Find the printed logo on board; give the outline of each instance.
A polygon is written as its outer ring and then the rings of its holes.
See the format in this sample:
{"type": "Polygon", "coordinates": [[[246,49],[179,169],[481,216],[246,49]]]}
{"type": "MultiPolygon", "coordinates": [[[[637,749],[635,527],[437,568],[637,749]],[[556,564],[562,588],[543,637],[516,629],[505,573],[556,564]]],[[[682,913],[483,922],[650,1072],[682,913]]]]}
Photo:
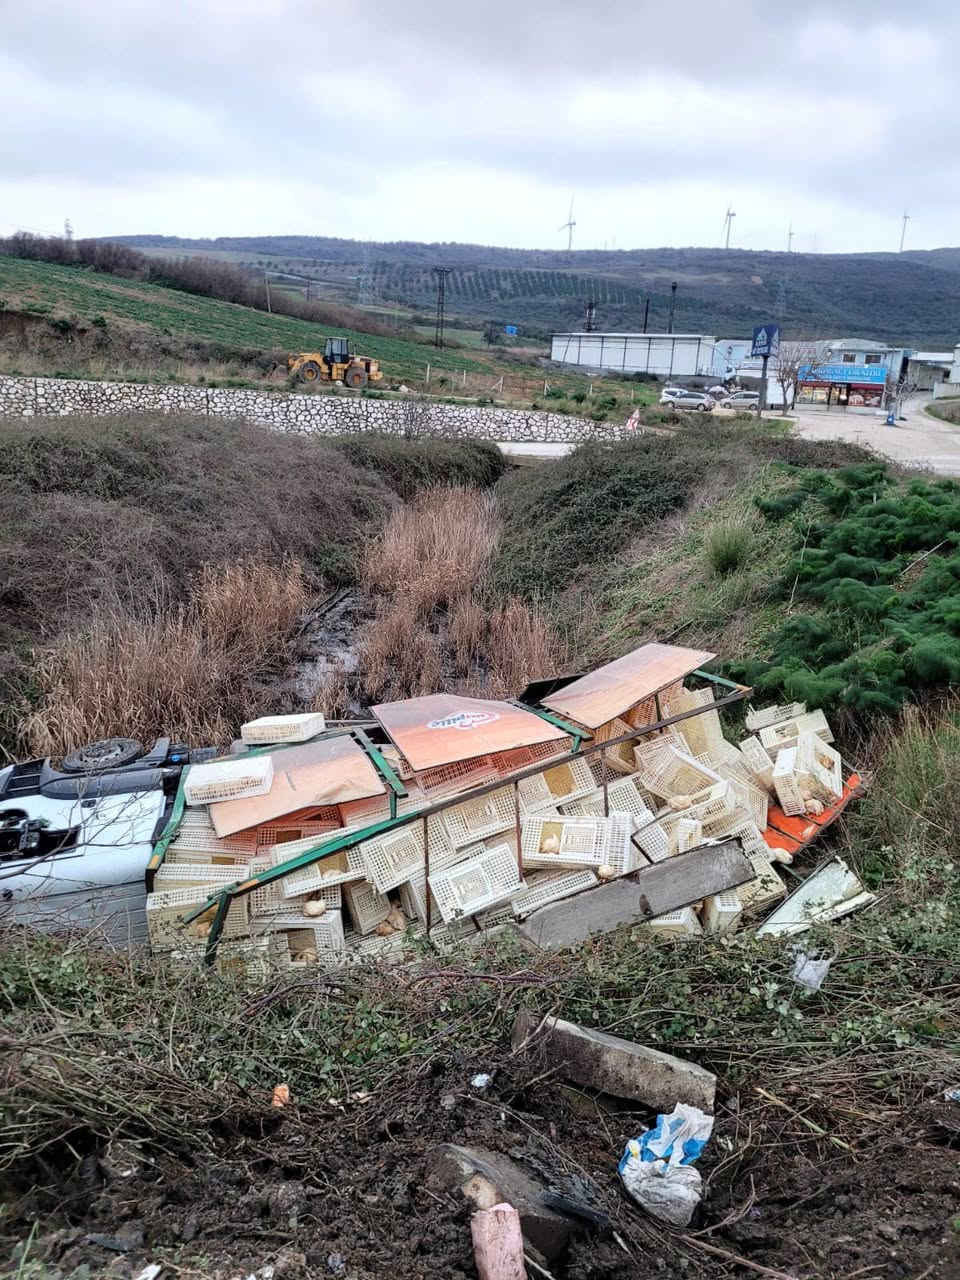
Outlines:
{"type": "Polygon", "coordinates": [[[495,721],[500,718],[497,713],[482,711],[464,711],[455,714],[428,722],[426,727],[430,729],[449,729],[470,730],[482,725],[495,721]]]}

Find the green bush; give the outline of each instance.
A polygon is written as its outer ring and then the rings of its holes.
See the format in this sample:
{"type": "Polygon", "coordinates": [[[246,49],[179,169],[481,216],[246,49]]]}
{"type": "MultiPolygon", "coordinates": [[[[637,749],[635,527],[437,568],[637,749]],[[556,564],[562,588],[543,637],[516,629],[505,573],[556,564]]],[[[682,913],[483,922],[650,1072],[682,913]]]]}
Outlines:
{"type": "Polygon", "coordinates": [[[377,474],[402,498],[409,498],[421,488],[442,484],[488,486],[493,484],[508,470],[507,458],[495,444],[479,441],[450,440],[433,437],[408,439],[381,433],[364,433],[360,435],[334,438],[329,442],[356,466],[377,474]]]}
{"type": "Polygon", "coordinates": [[[774,536],[791,538],[802,547],[786,571],[780,592],[807,604],[809,613],[790,618],[773,638],[771,659],[742,666],[743,677],[764,691],[827,706],[843,705],[861,713],[896,711],[903,702],[925,690],[960,683],[960,484],[953,480],[897,482],[882,464],[845,466],[829,474],[819,471],[801,473],[797,487],[777,501],[758,504],[765,517],[778,526],[774,536]]]}

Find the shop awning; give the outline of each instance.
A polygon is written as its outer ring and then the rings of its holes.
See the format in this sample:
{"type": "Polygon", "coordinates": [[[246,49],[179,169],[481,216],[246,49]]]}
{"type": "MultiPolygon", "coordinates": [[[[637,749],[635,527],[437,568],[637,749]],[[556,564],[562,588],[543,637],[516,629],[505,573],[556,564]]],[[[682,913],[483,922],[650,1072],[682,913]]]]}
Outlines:
{"type": "Polygon", "coordinates": [[[436,694],[408,700],[374,706],[372,711],[394,744],[416,771],[438,767],[480,756],[548,742],[570,740],[568,735],[533,713],[508,702],[467,698],[454,695],[436,694]]]}
{"type": "Polygon", "coordinates": [[[590,729],[596,729],[621,715],[632,707],[705,664],[717,656],[711,652],[651,643],[599,668],[543,699],[543,705],[560,716],[566,717],[590,729]]]}
{"type": "Polygon", "coordinates": [[[274,775],[270,792],[262,796],[220,802],[210,805],[210,812],[217,836],[224,837],[307,807],[336,804],[382,794],[385,790],[383,782],[367,755],[348,734],[273,751],[274,775]]]}

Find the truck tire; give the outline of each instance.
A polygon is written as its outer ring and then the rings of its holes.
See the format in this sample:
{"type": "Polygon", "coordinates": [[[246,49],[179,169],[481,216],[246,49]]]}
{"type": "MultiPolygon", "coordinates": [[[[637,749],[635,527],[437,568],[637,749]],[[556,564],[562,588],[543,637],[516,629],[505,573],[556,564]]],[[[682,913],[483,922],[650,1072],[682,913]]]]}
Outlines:
{"type": "Polygon", "coordinates": [[[367,385],[368,377],[366,370],[360,366],[353,366],[347,369],[344,378],[346,385],[354,389],[360,389],[367,385]]]}
{"type": "Polygon", "coordinates": [[[320,365],[315,361],[306,361],[300,367],[299,372],[299,376],[302,381],[309,382],[313,382],[321,379],[322,373],[320,365]]]}
{"type": "Polygon", "coordinates": [[[120,768],[132,763],[144,754],[144,747],[139,741],[127,738],[110,738],[92,743],[70,752],[63,758],[62,771],[72,773],[98,773],[108,769],[120,768]]]}

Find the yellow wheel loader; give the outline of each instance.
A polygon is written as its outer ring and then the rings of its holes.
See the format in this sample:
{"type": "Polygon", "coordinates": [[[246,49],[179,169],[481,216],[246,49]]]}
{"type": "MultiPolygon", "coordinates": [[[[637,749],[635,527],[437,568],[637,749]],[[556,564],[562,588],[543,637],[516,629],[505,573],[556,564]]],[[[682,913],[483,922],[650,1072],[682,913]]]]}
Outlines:
{"type": "Polygon", "coordinates": [[[358,356],[351,352],[348,340],[340,337],[326,338],[323,352],[303,352],[289,355],[288,370],[302,382],[341,382],[352,389],[361,389],[371,383],[379,383],[383,377],[378,360],[367,356],[358,356]]]}

